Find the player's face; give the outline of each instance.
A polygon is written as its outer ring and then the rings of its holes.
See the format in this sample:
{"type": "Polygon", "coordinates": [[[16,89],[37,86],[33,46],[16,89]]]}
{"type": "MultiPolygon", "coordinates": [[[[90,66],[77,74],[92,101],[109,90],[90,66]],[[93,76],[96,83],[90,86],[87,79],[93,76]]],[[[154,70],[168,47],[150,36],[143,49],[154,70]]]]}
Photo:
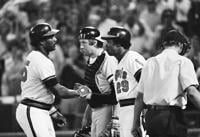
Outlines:
{"type": "Polygon", "coordinates": [[[49,38],[45,40],[44,45],[45,50],[47,50],[49,52],[55,50],[55,47],[57,40],[55,36],[53,36],[49,37],[49,38]]]}
{"type": "Polygon", "coordinates": [[[114,56],[116,56],[118,52],[117,53],[118,49],[114,43],[113,40],[107,40],[107,44],[108,42],[106,49],[109,55],[114,56]]]}
{"type": "Polygon", "coordinates": [[[80,52],[84,54],[86,56],[91,56],[93,52],[94,49],[92,48],[94,48],[91,44],[90,46],[90,41],[87,39],[81,39],[79,40],[80,44],[80,52]]]}

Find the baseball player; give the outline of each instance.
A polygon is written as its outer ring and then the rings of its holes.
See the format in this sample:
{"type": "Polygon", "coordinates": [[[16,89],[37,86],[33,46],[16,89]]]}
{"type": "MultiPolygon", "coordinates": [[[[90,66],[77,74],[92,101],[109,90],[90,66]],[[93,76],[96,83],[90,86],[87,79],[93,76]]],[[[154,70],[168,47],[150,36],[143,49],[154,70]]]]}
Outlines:
{"type": "Polygon", "coordinates": [[[116,93],[117,100],[118,100],[120,105],[119,112],[120,133],[120,137],[134,137],[131,133],[133,122],[134,106],[136,94],[136,90],[135,90],[138,83],[136,82],[139,80],[141,69],[145,63],[145,59],[138,53],[134,51],[129,50],[130,45],[131,47],[130,41],[131,37],[130,32],[126,29],[122,27],[112,27],[108,33],[108,35],[101,38],[107,40],[108,44],[107,48],[107,52],[111,55],[113,55],[117,58],[118,62],[118,64],[114,73],[114,85],[116,93]]]}
{"type": "Polygon", "coordinates": [[[55,69],[52,61],[48,57],[49,52],[55,50],[55,45],[57,40],[55,36],[60,30],[52,29],[50,25],[46,23],[40,23],[33,27],[30,31],[30,38],[33,49],[28,55],[26,59],[26,65],[22,73],[22,77],[21,86],[22,91],[21,95],[22,101],[18,106],[16,112],[16,118],[19,124],[27,136],[28,137],[55,137],[55,133],[50,115],[54,117],[58,118],[62,117],[53,106],[55,95],[57,95],[62,98],[68,98],[79,97],[79,93],[77,92],[81,89],[76,90],[72,90],[60,85],[57,81],[55,73],[55,69]]]}
{"type": "Polygon", "coordinates": [[[113,85],[113,73],[115,68],[117,64],[117,60],[113,57],[109,56],[105,50],[104,52],[103,45],[103,40],[101,40],[100,36],[100,32],[94,27],[89,26],[81,29],[79,34],[80,50],[84,55],[89,57],[88,59],[87,66],[85,72],[85,84],[90,88],[92,92],[86,96],[89,105],[87,107],[84,118],[83,119],[83,127],[85,126],[88,121],[87,120],[88,112],[89,114],[92,110],[91,118],[92,122],[91,127],[91,136],[94,137],[98,137],[100,133],[104,130],[107,124],[111,121],[112,113],[112,106],[116,104],[117,104],[115,93],[113,85]],[[89,109],[91,110],[89,113],[89,109]]]}
{"type": "Polygon", "coordinates": [[[156,56],[149,59],[143,68],[140,80],[138,86],[138,93],[135,105],[133,131],[133,133],[136,137],[140,130],[139,125],[140,122],[139,117],[141,111],[146,104],[147,111],[145,115],[145,119],[147,134],[151,137],[187,137],[187,132],[186,123],[184,119],[183,109],[185,109],[187,102],[187,95],[195,105],[200,109],[200,94],[196,87],[198,86],[198,83],[192,62],[187,58],[183,56],[189,49],[189,45],[185,37],[180,33],[176,30],[170,30],[166,35],[162,41],[162,45],[164,49],[161,53],[156,56]]]}

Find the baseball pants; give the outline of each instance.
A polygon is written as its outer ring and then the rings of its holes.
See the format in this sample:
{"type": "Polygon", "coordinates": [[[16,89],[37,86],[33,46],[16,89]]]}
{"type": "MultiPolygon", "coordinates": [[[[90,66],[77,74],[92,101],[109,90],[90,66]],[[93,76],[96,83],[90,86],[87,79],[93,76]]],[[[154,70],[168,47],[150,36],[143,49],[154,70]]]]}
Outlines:
{"type": "Polygon", "coordinates": [[[107,124],[111,121],[112,113],[112,107],[110,104],[109,106],[107,105],[105,106],[104,106],[100,108],[98,108],[92,109],[92,118],[91,133],[91,137],[98,137],[100,133],[104,130],[107,124]]]}
{"type": "Polygon", "coordinates": [[[119,115],[120,131],[120,137],[133,137],[132,132],[131,134],[133,124],[134,112],[134,105],[130,105],[128,106],[120,107],[119,110],[119,115]]]}
{"type": "Polygon", "coordinates": [[[151,110],[151,109],[147,111],[145,117],[145,122],[147,133],[150,137],[187,137],[187,131],[184,115],[181,109],[177,109],[161,110],[151,110]]]}
{"type": "Polygon", "coordinates": [[[26,106],[28,105],[19,104],[16,111],[16,117],[17,121],[22,129],[26,135],[28,137],[55,137],[55,132],[51,118],[49,115],[49,111],[34,107],[26,106]]]}

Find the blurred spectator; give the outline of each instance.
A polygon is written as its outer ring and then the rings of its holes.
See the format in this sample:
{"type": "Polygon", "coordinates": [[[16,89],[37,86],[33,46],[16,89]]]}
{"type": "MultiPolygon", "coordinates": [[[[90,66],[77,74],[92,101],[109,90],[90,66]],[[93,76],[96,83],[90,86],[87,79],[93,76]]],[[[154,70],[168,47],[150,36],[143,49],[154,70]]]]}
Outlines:
{"type": "Polygon", "coordinates": [[[51,10],[51,2],[44,2],[46,3],[42,3],[40,6],[40,12],[39,10],[40,14],[39,12],[40,17],[38,18],[40,18],[38,22],[39,23],[44,22],[48,22],[53,28],[57,28],[56,27],[58,23],[58,22],[55,18],[54,12],[55,11],[51,10]]]}
{"type": "Polygon", "coordinates": [[[68,14],[69,6],[67,5],[60,5],[56,7],[54,7],[55,11],[55,18],[58,22],[59,23],[66,23],[67,16],[69,13],[68,14]]]}
{"type": "Polygon", "coordinates": [[[9,22],[5,19],[1,19],[0,22],[0,29],[1,27],[0,32],[0,58],[3,58],[4,55],[7,51],[6,45],[7,43],[7,35],[10,31],[10,26],[9,22]]]}
{"type": "Polygon", "coordinates": [[[5,71],[3,75],[2,84],[2,96],[15,96],[20,94],[21,92],[20,84],[21,80],[21,72],[23,69],[25,65],[24,59],[24,55],[26,50],[26,43],[21,40],[17,39],[14,40],[10,41],[8,47],[9,45],[8,50],[10,54],[10,57],[5,60],[5,71]]]}
{"type": "Polygon", "coordinates": [[[166,34],[169,30],[176,29],[180,31],[181,33],[182,31],[182,30],[175,22],[175,14],[173,10],[169,9],[165,9],[162,14],[161,17],[161,24],[159,24],[156,28],[155,34],[155,38],[157,39],[155,42],[155,48],[152,54],[155,55],[153,54],[158,54],[161,50],[161,41],[162,39],[166,34]]]}
{"type": "Polygon", "coordinates": [[[195,70],[197,73],[197,77],[200,83],[200,36],[194,35],[191,39],[191,49],[188,56],[192,61],[194,65],[195,70]]]}
{"type": "Polygon", "coordinates": [[[130,50],[132,50],[136,51],[142,55],[146,58],[149,58],[150,56],[150,54],[149,54],[153,43],[152,38],[149,34],[148,36],[146,29],[144,25],[138,18],[138,11],[135,9],[131,11],[128,12],[130,12],[125,24],[124,23],[124,27],[128,29],[131,33],[131,45],[130,50]]]}
{"type": "Polygon", "coordinates": [[[191,1],[189,0],[176,0],[175,4],[176,18],[177,24],[181,26],[183,28],[183,32],[187,35],[188,35],[188,13],[191,7],[191,1]]]}
{"type": "Polygon", "coordinates": [[[160,14],[166,9],[170,9],[174,11],[175,9],[175,4],[176,0],[159,0],[158,5],[158,11],[160,14]]]}
{"type": "Polygon", "coordinates": [[[147,0],[147,8],[142,11],[140,17],[141,20],[150,27],[151,31],[154,32],[156,27],[160,22],[160,15],[157,10],[157,0],[147,0]]]}
{"type": "Polygon", "coordinates": [[[56,75],[59,80],[62,72],[62,70],[64,66],[64,54],[62,48],[61,49],[60,45],[57,44],[56,47],[55,51],[51,52],[49,55],[49,56],[52,60],[54,64],[56,72],[56,75]]]}
{"type": "Polygon", "coordinates": [[[72,34],[76,36],[76,35],[78,32],[78,30],[80,25],[79,22],[80,24],[79,15],[80,14],[77,8],[71,8],[73,9],[69,9],[71,10],[67,12],[69,12],[67,18],[67,27],[68,25],[70,29],[71,27],[72,33],[72,34]]]}
{"type": "Polygon", "coordinates": [[[200,1],[192,1],[192,5],[190,11],[189,9],[188,18],[188,22],[189,20],[188,24],[189,28],[188,26],[189,33],[190,38],[191,37],[195,35],[196,36],[200,36],[200,26],[199,28],[200,24],[200,1]]]}
{"type": "Polygon", "coordinates": [[[119,25],[118,20],[117,18],[121,15],[114,15],[116,14],[120,14],[119,11],[118,7],[116,5],[112,5],[114,6],[110,7],[108,16],[107,14],[104,9],[104,12],[102,9],[101,16],[101,21],[98,27],[99,30],[102,36],[107,34],[107,33],[110,29],[110,28],[114,26],[118,26],[119,25]],[[115,12],[116,11],[118,12],[115,12]]]}
{"type": "MultiPolygon", "coordinates": [[[[78,47],[75,45],[68,45],[68,50],[67,55],[68,55],[65,61],[65,65],[62,72],[61,77],[61,83],[65,86],[69,87],[69,88],[73,89],[75,83],[79,83],[84,84],[83,82],[84,72],[84,60],[80,58],[80,53],[78,47]]],[[[60,107],[62,114],[64,114],[68,120],[68,129],[80,128],[80,121],[82,117],[83,116],[79,114],[83,114],[84,110],[86,106],[86,102],[82,101],[84,100],[76,99],[70,99],[66,100],[62,100],[60,106],[60,107]],[[79,120],[79,127],[78,125],[76,120],[79,120]]]]}
{"type": "Polygon", "coordinates": [[[65,65],[62,72],[61,77],[61,83],[66,86],[70,88],[72,88],[74,87],[74,83],[82,83],[83,85],[84,69],[84,62],[83,57],[81,60],[80,56],[80,53],[77,46],[75,45],[68,45],[68,50],[67,55],[68,55],[65,60],[65,65]]]}

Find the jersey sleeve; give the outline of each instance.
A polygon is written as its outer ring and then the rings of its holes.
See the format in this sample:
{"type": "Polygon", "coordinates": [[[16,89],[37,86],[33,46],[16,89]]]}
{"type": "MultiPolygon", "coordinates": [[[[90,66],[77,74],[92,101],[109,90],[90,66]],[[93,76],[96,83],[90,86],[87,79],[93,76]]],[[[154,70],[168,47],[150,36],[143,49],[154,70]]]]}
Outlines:
{"type": "Polygon", "coordinates": [[[113,57],[108,56],[108,57],[104,65],[103,70],[107,80],[109,81],[110,84],[113,79],[113,75],[115,70],[117,66],[117,60],[113,57]]]}
{"type": "Polygon", "coordinates": [[[194,86],[198,85],[198,81],[196,75],[193,64],[192,63],[189,59],[186,59],[185,61],[181,63],[180,71],[180,75],[179,76],[181,85],[184,91],[187,87],[188,87],[192,85],[196,85],[194,86]]]}
{"type": "Polygon", "coordinates": [[[38,61],[37,64],[37,70],[39,74],[40,79],[43,81],[54,78],[56,77],[55,68],[53,62],[49,59],[42,59],[38,61]]]}
{"type": "Polygon", "coordinates": [[[145,60],[141,55],[137,55],[136,53],[136,57],[132,58],[134,59],[131,64],[131,67],[133,71],[132,72],[134,76],[136,72],[137,73],[138,70],[144,67],[146,61],[145,60]]]}
{"type": "Polygon", "coordinates": [[[139,82],[137,86],[137,92],[143,93],[144,91],[144,83],[146,70],[146,65],[145,65],[142,70],[141,75],[139,82]]]}

